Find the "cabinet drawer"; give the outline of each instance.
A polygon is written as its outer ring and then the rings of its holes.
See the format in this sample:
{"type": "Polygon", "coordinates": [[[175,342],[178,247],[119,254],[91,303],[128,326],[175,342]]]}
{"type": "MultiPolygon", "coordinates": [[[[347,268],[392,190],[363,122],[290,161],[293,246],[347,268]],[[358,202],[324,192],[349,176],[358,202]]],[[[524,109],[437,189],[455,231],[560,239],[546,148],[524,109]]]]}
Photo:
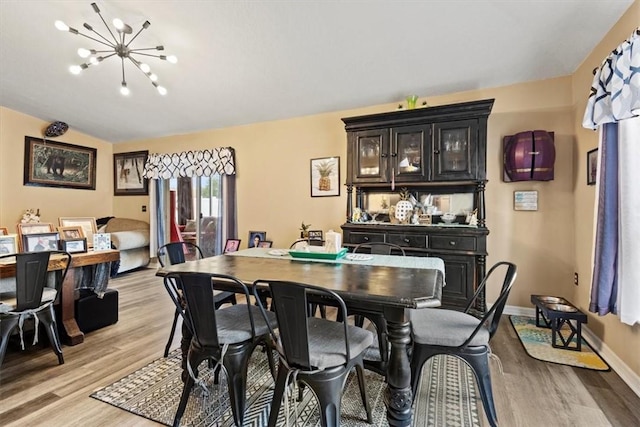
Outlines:
{"type": "Polygon", "coordinates": [[[344,242],[349,243],[356,244],[378,242],[385,242],[385,233],[376,233],[354,232],[350,232],[348,236],[348,242],[344,242]]]}
{"type": "Polygon", "coordinates": [[[458,250],[471,251],[475,251],[477,247],[476,242],[476,238],[474,237],[448,236],[436,235],[430,237],[430,242],[429,247],[432,249],[458,250]]]}
{"type": "Polygon", "coordinates": [[[425,235],[416,235],[394,234],[388,234],[388,242],[403,247],[422,248],[426,248],[427,239],[425,235]]]}

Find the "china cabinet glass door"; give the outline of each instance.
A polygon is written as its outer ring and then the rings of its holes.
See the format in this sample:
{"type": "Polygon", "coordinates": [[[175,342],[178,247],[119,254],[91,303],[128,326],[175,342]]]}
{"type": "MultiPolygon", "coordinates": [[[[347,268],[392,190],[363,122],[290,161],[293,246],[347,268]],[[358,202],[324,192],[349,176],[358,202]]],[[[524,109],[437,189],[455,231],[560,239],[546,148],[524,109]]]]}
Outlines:
{"type": "Polygon", "coordinates": [[[429,166],[425,161],[425,152],[429,151],[429,144],[431,133],[431,125],[424,126],[407,126],[392,129],[392,135],[393,147],[391,155],[394,168],[391,173],[395,176],[395,180],[399,182],[423,181],[429,178],[429,166]]]}
{"type": "Polygon", "coordinates": [[[448,123],[439,123],[434,126],[434,132],[435,136],[434,145],[434,179],[443,180],[451,180],[474,179],[476,174],[477,166],[477,149],[474,137],[477,131],[477,126],[475,121],[457,121],[448,123]]]}
{"type": "Polygon", "coordinates": [[[355,154],[354,159],[355,163],[354,167],[355,171],[354,178],[354,182],[387,182],[388,178],[387,171],[388,147],[388,129],[359,132],[355,133],[355,154]]]}

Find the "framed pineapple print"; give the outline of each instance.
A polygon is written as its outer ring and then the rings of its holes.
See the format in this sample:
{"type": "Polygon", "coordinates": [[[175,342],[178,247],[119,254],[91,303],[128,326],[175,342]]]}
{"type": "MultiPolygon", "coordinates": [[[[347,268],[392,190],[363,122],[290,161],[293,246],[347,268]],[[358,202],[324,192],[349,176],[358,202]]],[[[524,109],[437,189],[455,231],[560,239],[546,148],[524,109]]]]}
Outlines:
{"type": "Polygon", "coordinates": [[[340,196],[340,157],[326,157],[324,158],[311,159],[310,175],[311,181],[311,197],[340,196]]]}

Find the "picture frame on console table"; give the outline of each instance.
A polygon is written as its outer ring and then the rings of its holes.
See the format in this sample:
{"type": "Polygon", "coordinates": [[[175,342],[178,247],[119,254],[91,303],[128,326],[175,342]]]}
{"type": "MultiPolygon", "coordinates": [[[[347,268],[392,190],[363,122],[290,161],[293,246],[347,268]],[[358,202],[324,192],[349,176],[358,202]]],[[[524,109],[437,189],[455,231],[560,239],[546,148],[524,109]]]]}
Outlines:
{"type": "Polygon", "coordinates": [[[87,244],[90,249],[93,245],[93,234],[97,232],[97,227],[95,217],[59,217],[59,226],[65,228],[75,226],[81,227],[84,236],[87,240],[87,244]]]}
{"type": "Polygon", "coordinates": [[[97,152],[95,148],[79,146],[56,141],[46,140],[25,135],[24,177],[23,184],[29,186],[61,187],[65,188],[95,190],[96,182],[96,156],[97,152]]]}
{"type": "Polygon", "coordinates": [[[27,234],[22,236],[22,242],[23,252],[39,252],[53,250],[58,250],[59,246],[59,232],[51,232],[49,233],[39,233],[27,234]]]}
{"type": "Polygon", "coordinates": [[[138,151],[134,152],[129,152],[113,154],[114,180],[114,196],[129,195],[148,195],[148,180],[142,177],[143,170],[148,156],[149,151],[138,151]]]}
{"type": "Polygon", "coordinates": [[[61,249],[70,253],[83,253],[88,251],[87,242],[87,238],[81,238],[77,239],[69,239],[61,240],[60,243],[61,249]]]}
{"type": "Polygon", "coordinates": [[[6,234],[0,236],[0,254],[4,255],[5,254],[14,254],[19,252],[18,238],[16,234],[6,234]]]}

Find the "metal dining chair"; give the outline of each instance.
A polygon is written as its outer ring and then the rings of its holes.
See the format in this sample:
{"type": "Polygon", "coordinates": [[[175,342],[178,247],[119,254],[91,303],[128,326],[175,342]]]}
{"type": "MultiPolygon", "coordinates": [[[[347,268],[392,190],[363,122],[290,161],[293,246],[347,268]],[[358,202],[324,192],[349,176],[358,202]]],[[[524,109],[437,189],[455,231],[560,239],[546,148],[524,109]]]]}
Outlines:
{"type": "Polygon", "coordinates": [[[472,370],[479,388],[480,395],[487,418],[491,426],[497,426],[497,415],[493,398],[489,362],[490,349],[489,342],[496,332],[508,297],[517,275],[517,266],[510,262],[503,261],[495,264],[484,277],[473,297],[469,302],[464,312],[439,308],[410,310],[409,314],[413,341],[411,361],[410,363],[413,395],[415,396],[422,368],[425,362],[434,355],[442,354],[454,356],[463,359],[472,370]],[[501,267],[506,268],[499,296],[489,310],[479,319],[469,314],[469,310],[474,306],[475,300],[485,288],[492,274],[501,267]]]}
{"type": "MultiPolygon", "coordinates": [[[[270,326],[270,333],[279,355],[280,360],[273,399],[271,405],[268,426],[272,427],[276,425],[282,400],[290,381],[294,379],[310,387],[317,399],[320,407],[321,426],[336,427],[340,425],[341,402],[342,392],[348,375],[354,367],[358,377],[361,396],[368,423],[372,422],[371,410],[367,396],[363,364],[363,354],[373,341],[373,336],[371,332],[348,323],[313,317],[309,312],[310,297],[321,297],[332,301],[343,316],[346,314],[346,305],[340,296],[334,292],[320,287],[298,283],[282,281],[267,281],[259,280],[253,283],[253,292],[265,287],[270,289],[277,319],[278,333],[270,326]]],[[[268,320],[270,315],[258,298],[257,302],[263,316],[268,320]]]]}
{"type": "MultiPolygon", "coordinates": [[[[261,313],[258,307],[251,304],[251,295],[246,285],[236,278],[229,275],[183,272],[181,273],[170,273],[163,279],[167,289],[182,290],[185,302],[185,314],[193,334],[190,343],[185,363],[189,374],[185,376],[184,384],[178,408],[175,415],[173,425],[178,426],[186,408],[190,393],[196,381],[199,365],[206,360],[212,360],[220,367],[226,372],[228,390],[235,426],[242,426],[245,412],[247,375],[249,359],[256,346],[261,344],[271,349],[270,331],[277,328],[275,313],[261,313]],[[232,287],[245,296],[246,303],[223,307],[218,306],[213,296],[219,286],[232,287]]],[[[272,375],[276,375],[272,356],[272,350],[266,352],[272,375]]],[[[177,298],[172,297],[177,308],[182,306],[177,298]]]]}
{"type": "Polygon", "coordinates": [[[33,345],[37,343],[38,337],[38,323],[44,325],[47,334],[53,350],[57,354],[59,364],[64,364],[64,359],[53,306],[65,278],[71,262],[71,255],[64,251],[45,251],[41,252],[36,252],[1,255],[0,259],[15,257],[16,269],[16,292],[2,292],[2,303],[8,310],[0,314],[0,367],[5,355],[10,335],[15,329],[19,327],[21,346],[24,350],[24,340],[22,326],[24,321],[31,317],[36,319],[33,345]],[[51,255],[61,255],[62,272],[47,272],[51,255]],[[50,276],[54,276],[53,287],[48,286],[50,276]]]}
{"type": "MultiPolygon", "coordinates": [[[[185,254],[190,254],[195,259],[199,259],[204,258],[202,251],[195,243],[184,242],[174,242],[168,243],[158,248],[157,255],[160,264],[163,268],[167,262],[170,265],[185,263],[186,259],[185,254]]],[[[236,294],[232,292],[220,291],[214,295],[215,300],[218,307],[224,304],[229,303],[234,305],[237,303],[236,298],[236,294]]],[[[164,357],[168,356],[174,337],[178,319],[182,315],[183,311],[176,308],[169,337],[164,352],[164,357]]],[[[188,321],[184,324],[188,327],[188,321]]],[[[185,320],[183,315],[183,321],[185,320]]]]}

